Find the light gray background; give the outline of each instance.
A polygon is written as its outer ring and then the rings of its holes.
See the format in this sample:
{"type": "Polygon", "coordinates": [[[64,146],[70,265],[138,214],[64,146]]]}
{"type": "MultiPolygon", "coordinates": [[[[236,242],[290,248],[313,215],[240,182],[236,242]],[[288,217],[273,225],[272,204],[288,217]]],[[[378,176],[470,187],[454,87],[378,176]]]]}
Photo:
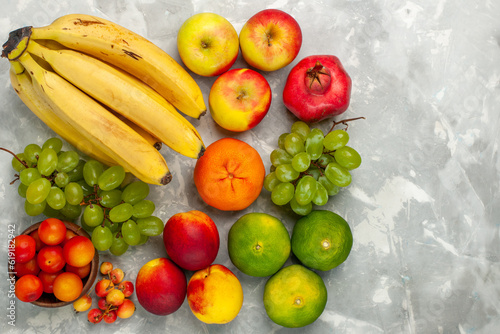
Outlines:
{"type": "MultiPolygon", "coordinates": [[[[15,329],[7,325],[8,289],[5,270],[0,275],[0,333],[43,333],[177,332],[192,333],[494,333],[500,330],[499,297],[499,177],[500,27],[498,19],[500,0],[422,0],[416,1],[377,0],[299,1],[295,0],[257,1],[111,0],[66,1],[31,0],[13,1],[1,0],[0,35],[6,41],[9,31],[27,25],[42,26],[67,13],[79,12],[98,15],[116,22],[150,39],[178,60],[176,33],[182,23],[194,13],[209,11],[225,16],[239,32],[247,18],[266,7],[282,9],[295,17],[303,30],[303,46],[296,60],[285,68],[265,75],[273,90],[272,107],[262,123],[251,131],[235,134],[220,129],[208,114],[199,121],[192,120],[207,145],[222,137],[237,137],[256,148],[269,169],[269,154],[275,148],[278,134],[288,131],[295,118],[283,107],[281,95],[288,72],[303,57],[315,54],[334,54],[340,58],[353,80],[351,107],[337,119],[363,116],[367,118],[349,126],[351,143],[363,156],[363,165],[353,173],[353,184],[327,203],[326,208],[343,216],[353,229],[354,243],[350,258],[338,268],[322,273],[329,295],[326,310],[314,324],[298,330],[289,330],[274,324],[267,318],[262,302],[265,279],[245,276],[231,264],[227,254],[227,232],[234,221],[247,212],[266,212],[280,218],[290,231],[297,217],[288,211],[271,204],[269,194],[265,189],[254,204],[240,212],[222,212],[207,206],[199,198],[191,178],[195,161],[178,155],[165,147],[162,151],[173,173],[174,180],[166,187],[152,187],[150,198],[157,204],[156,214],[165,221],[175,213],[195,209],[205,212],[218,224],[222,246],[216,261],[231,268],[243,283],[244,303],[238,318],[226,325],[205,325],[192,316],[186,301],[176,313],[165,317],[150,315],[140,305],[132,319],[94,326],[88,323],[85,314],[74,314],[72,308],[45,309],[17,302],[15,329]]],[[[40,144],[54,134],[22,104],[10,86],[7,61],[0,60],[1,102],[0,145],[19,152],[32,141],[40,144]]],[[[6,262],[7,224],[15,224],[18,233],[43,217],[26,217],[15,187],[8,185],[13,178],[9,154],[0,153],[0,262],[6,262]]],[[[141,264],[165,254],[160,236],[118,258],[102,253],[102,260],[111,260],[134,281],[141,264]]],[[[194,75],[202,90],[206,101],[214,78],[204,78],[194,75]]],[[[326,131],[332,122],[324,121],[316,126],[326,131]]],[[[247,66],[240,56],[233,68],[247,66]]]]}

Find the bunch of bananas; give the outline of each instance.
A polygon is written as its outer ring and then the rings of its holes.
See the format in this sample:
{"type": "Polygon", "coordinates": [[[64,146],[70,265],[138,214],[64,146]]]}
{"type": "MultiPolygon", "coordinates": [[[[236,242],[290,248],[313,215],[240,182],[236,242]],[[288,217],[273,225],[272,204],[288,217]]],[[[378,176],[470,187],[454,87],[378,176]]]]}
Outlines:
{"type": "Polygon", "coordinates": [[[144,182],[161,185],[170,182],[171,174],[164,158],[158,151],[163,143],[182,155],[197,159],[206,150],[198,132],[186,118],[176,110],[197,119],[207,111],[201,91],[192,77],[170,56],[150,41],[110,21],[89,15],[73,14],[60,17],[48,26],[38,28],[24,27],[11,32],[8,40],[3,46],[2,56],[9,59],[11,66],[10,75],[12,86],[21,99],[37,117],[68,142],[87,155],[109,166],[120,165],[144,182]]]}

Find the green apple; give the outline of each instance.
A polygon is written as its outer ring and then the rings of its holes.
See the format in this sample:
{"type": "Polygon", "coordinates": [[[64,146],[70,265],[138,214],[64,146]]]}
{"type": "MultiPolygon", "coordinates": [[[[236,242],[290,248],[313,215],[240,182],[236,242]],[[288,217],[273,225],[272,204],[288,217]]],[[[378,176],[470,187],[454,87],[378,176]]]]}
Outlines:
{"type": "Polygon", "coordinates": [[[184,22],[179,31],[177,37],[177,45],[179,54],[186,67],[196,74],[203,76],[217,76],[229,70],[236,60],[239,50],[239,44],[237,32],[229,21],[220,15],[213,13],[200,13],[192,16],[184,22]]]}

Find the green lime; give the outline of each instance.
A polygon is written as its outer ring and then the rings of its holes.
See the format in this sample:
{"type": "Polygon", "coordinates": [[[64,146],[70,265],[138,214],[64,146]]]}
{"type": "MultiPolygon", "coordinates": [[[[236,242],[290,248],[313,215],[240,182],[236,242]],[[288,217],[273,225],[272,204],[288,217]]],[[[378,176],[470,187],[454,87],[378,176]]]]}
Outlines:
{"type": "Polygon", "coordinates": [[[228,250],[229,256],[232,262],[239,270],[248,275],[258,277],[262,277],[269,276],[275,273],[282,267],[289,257],[291,250],[290,236],[286,228],[280,220],[268,214],[262,213],[249,213],[238,219],[229,230],[228,239],[228,250]]]}
{"type": "Polygon", "coordinates": [[[270,319],[279,325],[293,328],[306,326],[314,322],[322,313],[325,308],[327,301],[327,290],[323,280],[318,274],[298,264],[294,264],[283,268],[270,278],[265,285],[263,300],[266,311],[270,319]]]}
{"type": "Polygon", "coordinates": [[[292,246],[292,251],[301,262],[306,266],[310,268],[325,271],[329,270],[343,263],[347,258],[351,250],[353,242],[353,237],[348,223],[339,215],[327,210],[317,210],[312,212],[298,220],[294,227],[291,240],[292,246]]]}

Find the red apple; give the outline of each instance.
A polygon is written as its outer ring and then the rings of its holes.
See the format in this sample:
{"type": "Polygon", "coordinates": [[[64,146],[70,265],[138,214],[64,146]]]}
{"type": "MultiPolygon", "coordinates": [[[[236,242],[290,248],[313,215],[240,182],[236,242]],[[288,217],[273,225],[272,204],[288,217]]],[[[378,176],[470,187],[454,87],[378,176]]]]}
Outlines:
{"type": "Polygon", "coordinates": [[[267,113],[270,107],[272,96],[271,89],[266,79],[259,73],[250,69],[233,69],[221,75],[214,83],[211,88],[209,98],[209,105],[211,114],[216,123],[226,130],[237,132],[245,131],[253,128],[260,123],[267,113]]]}
{"type": "Polygon", "coordinates": [[[343,113],[348,107],[350,102],[351,86],[352,86],[351,79],[338,58],[332,55],[314,55],[302,59],[289,73],[283,92],[283,101],[286,107],[297,117],[304,122],[311,123],[317,122],[343,113]]]}
{"type": "Polygon", "coordinates": [[[220,241],[217,227],[211,218],[203,212],[196,210],[176,214],[169,219],[165,225],[163,233],[164,244],[169,258],[179,266],[184,269],[194,271],[208,267],[215,259],[218,253],[220,241]]]}
{"type": "Polygon", "coordinates": [[[171,261],[166,258],[158,258],[148,262],[142,266],[138,273],[136,280],[136,294],[138,302],[149,312],[158,315],[167,315],[172,313],[179,309],[186,297],[187,283],[186,277],[183,271],[171,261]]]}
{"type": "Polygon", "coordinates": [[[302,33],[299,25],[293,17],[285,12],[275,9],[266,9],[257,13],[246,22],[239,34],[239,40],[243,58],[250,65],[258,69],[265,71],[272,71],[277,70],[291,63],[297,56],[301,47],[302,41],[302,33]]]}

